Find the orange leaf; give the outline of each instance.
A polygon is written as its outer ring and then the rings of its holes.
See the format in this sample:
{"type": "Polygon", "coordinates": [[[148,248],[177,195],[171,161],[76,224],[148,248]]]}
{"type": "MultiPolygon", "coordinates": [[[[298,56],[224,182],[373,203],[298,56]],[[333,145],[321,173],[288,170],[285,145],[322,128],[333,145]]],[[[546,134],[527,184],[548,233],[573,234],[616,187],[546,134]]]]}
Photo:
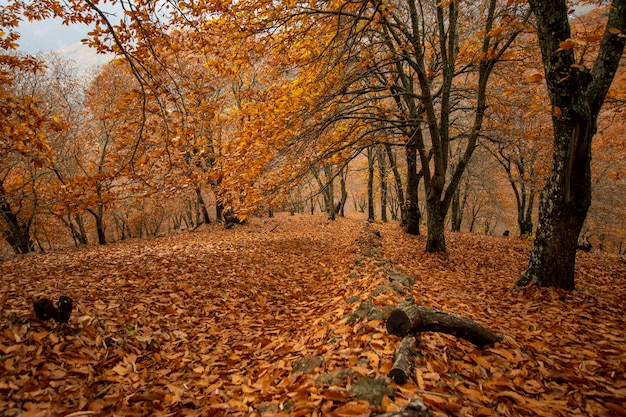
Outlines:
{"type": "Polygon", "coordinates": [[[559,44],[559,49],[558,47],[557,52],[574,48],[576,45],[575,41],[570,38],[567,39],[559,44]]]}
{"type": "Polygon", "coordinates": [[[357,401],[352,401],[345,404],[335,410],[334,414],[338,416],[351,416],[368,417],[372,414],[368,402],[363,400],[357,401]]]}

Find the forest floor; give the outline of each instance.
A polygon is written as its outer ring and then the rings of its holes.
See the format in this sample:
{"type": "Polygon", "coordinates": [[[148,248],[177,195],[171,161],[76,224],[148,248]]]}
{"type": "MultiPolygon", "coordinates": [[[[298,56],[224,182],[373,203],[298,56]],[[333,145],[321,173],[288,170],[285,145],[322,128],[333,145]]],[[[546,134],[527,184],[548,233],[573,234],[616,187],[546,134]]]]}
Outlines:
{"type": "Polygon", "coordinates": [[[464,234],[448,234],[448,255],[424,254],[425,237],[405,235],[396,224],[368,224],[357,214],[332,222],[321,216],[280,216],[270,219],[256,219],[227,231],[217,223],[167,237],[131,240],[100,247],[92,246],[66,252],[27,255],[0,264],[0,416],[167,415],[228,416],[368,416],[396,410],[417,396],[438,416],[572,416],[626,416],[626,261],[603,253],[579,253],[576,272],[577,291],[513,287],[528,262],[530,242],[522,239],[464,234]],[[415,358],[415,376],[401,387],[387,379],[400,338],[386,334],[384,320],[366,318],[352,322],[350,315],[368,300],[385,312],[411,295],[418,304],[463,315],[504,336],[503,342],[480,349],[463,340],[440,333],[423,333],[415,358]],[[44,296],[55,300],[62,294],[74,299],[74,310],[68,326],[38,320],[33,313],[32,302],[44,296]],[[417,277],[414,285],[403,294],[389,286],[389,275],[399,272],[417,277]],[[363,388],[364,381],[377,383],[382,393],[373,398],[363,388]],[[381,239],[370,230],[379,230],[381,239]]]}

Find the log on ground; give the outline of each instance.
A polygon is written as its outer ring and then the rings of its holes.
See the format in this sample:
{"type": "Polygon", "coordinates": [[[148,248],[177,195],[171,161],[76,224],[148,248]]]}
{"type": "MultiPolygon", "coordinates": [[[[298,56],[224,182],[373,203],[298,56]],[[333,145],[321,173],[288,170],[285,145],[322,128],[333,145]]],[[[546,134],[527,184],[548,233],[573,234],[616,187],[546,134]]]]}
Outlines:
{"type": "Polygon", "coordinates": [[[412,334],[404,337],[395,352],[394,357],[395,361],[389,373],[389,377],[397,384],[402,385],[406,384],[411,376],[414,368],[414,353],[416,345],[419,343],[419,335],[412,335],[412,334]]]}
{"type": "Polygon", "coordinates": [[[436,309],[411,304],[409,305],[402,305],[393,310],[387,320],[386,328],[389,333],[394,335],[401,336],[411,333],[416,333],[428,331],[445,333],[462,338],[470,342],[479,347],[483,347],[490,344],[501,341],[503,337],[495,334],[469,318],[462,317],[455,314],[436,309]]]}

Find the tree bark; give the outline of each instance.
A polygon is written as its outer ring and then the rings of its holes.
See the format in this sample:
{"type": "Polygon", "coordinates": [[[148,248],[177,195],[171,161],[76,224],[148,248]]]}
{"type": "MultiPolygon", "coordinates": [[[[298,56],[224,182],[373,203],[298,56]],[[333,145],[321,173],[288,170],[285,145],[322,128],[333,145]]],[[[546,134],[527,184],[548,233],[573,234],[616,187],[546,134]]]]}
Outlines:
{"type": "Polygon", "coordinates": [[[73,219],[71,214],[67,214],[67,220],[63,217],[61,217],[62,220],[69,228],[73,238],[76,245],[87,245],[88,241],[82,218],[79,214],[75,214],[73,219]]]}
{"type": "MultiPolygon", "coordinates": [[[[416,235],[420,235],[420,230],[421,214],[419,208],[419,197],[418,193],[420,177],[417,170],[417,152],[415,142],[414,140],[410,140],[405,148],[407,165],[407,182],[405,215],[406,217],[404,220],[406,233],[416,235]]],[[[421,130],[414,132],[421,135],[421,130]]]]}
{"type": "Polygon", "coordinates": [[[462,214],[460,196],[461,191],[460,186],[456,191],[453,197],[452,202],[452,207],[451,228],[452,232],[459,232],[461,228],[462,220],[462,214]]]}
{"type": "Polygon", "coordinates": [[[412,333],[428,331],[445,333],[462,338],[470,342],[479,347],[482,347],[502,340],[502,336],[497,335],[470,319],[440,310],[414,305],[404,305],[398,307],[392,311],[387,321],[386,327],[388,332],[393,335],[402,336],[412,333]]]}
{"type": "Polygon", "coordinates": [[[376,150],[377,151],[377,155],[379,171],[381,195],[380,194],[381,216],[381,221],[386,222],[388,221],[387,214],[387,166],[385,156],[382,149],[381,145],[379,145],[376,150]]]}
{"type": "Polygon", "coordinates": [[[200,187],[196,186],[195,190],[197,198],[197,202],[200,209],[204,224],[210,224],[211,222],[209,215],[200,187]]]}
{"type": "Polygon", "coordinates": [[[535,196],[534,191],[531,190],[526,193],[528,201],[526,205],[518,208],[518,224],[520,232],[520,237],[529,236],[533,233],[532,211],[533,209],[535,196]]]}
{"type": "Polygon", "coordinates": [[[348,167],[346,166],[341,170],[340,179],[340,186],[341,196],[339,204],[340,204],[340,211],[339,213],[341,217],[345,217],[345,205],[347,200],[348,194],[346,185],[346,181],[348,173],[348,167]]]}
{"type": "Polygon", "coordinates": [[[368,168],[368,181],[367,185],[368,207],[368,221],[372,222],[375,220],[374,201],[374,189],[373,191],[374,183],[374,154],[371,146],[367,148],[368,168]]]}
{"type": "Polygon", "coordinates": [[[415,335],[410,334],[404,337],[394,354],[394,359],[395,361],[389,373],[389,377],[393,379],[396,384],[403,385],[407,383],[413,372],[414,366],[414,356],[415,348],[419,342],[419,334],[415,335]]]}
{"type": "Polygon", "coordinates": [[[336,219],[336,215],[334,201],[334,179],[332,169],[329,164],[324,165],[324,170],[327,182],[326,187],[324,191],[325,198],[327,206],[328,217],[331,221],[336,219]]]}
{"type": "Polygon", "coordinates": [[[560,50],[560,45],[571,37],[566,0],[551,1],[529,0],[537,21],[537,29],[549,94],[553,109],[554,145],[552,170],[549,178],[541,194],[537,235],[532,248],[529,265],[522,277],[517,281],[517,285],[525,285],[531,282],[541,286],[552,286],[570,290],[575,288],[574,272],[577,241],[591,202],[591,143],[597,129],[597,117],[619,64],[626,41],[626,0],[614,0],[611,5],[607,28],[602,40],[598,56],[591,72],[577,65],[573,49],[560,50]]]}
{"type": "Polygon", "coordinates": [[[96,230],[98,238],[98,242],[100,245],[104,245],[107,243],[106,240],[105,227],[103,217],[103,208],[102,204],[98,204],[97,210],[87,209],[90,214],[94,217],[96,226],[96,230]]]}
{"type": "Polygon", "coordinates": [[[446,244],[444,230],[445,232],[445,219],[446,215],[445,213],[446,209],[442,207],[442,203],[436,195],[427,198],[427,224],[428,232],[426,248],[426,252],[446,252],[446,244]]]}
{"type": "Polygon", "coordinates": [[[393,174],[394,174],[395,188],[398,201],[398,205],[400,210],[400,220],[401,218],[400,226],[405,227],[407,218],[404,193],[401,175],[396,162],[396,159],[392,150],[391,145],[385,143],[385,149],[393,174]]]}
{"type": "Polygon", "coordinates": [[[0,212],[7,226],[8,230],[3,232],[3,236],[16,253],[23,254],[33,252],[35,247],[30,235],[30,229],[34,216],[34,212],[29,216],[26,221],[20,221],[19,214],[21,210],[21,203],[17,205],[19,208],[15,210],[9,201],[5,190],[3,181],[0,179],[0,212]]]}

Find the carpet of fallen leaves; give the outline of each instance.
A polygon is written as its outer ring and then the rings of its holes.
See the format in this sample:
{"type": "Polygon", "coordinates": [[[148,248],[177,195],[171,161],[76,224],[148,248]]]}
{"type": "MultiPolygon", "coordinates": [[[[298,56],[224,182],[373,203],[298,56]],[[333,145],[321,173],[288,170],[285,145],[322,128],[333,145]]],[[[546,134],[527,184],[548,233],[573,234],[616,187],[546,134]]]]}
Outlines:
{"type": "Polygon", "coordinates": [[[167,237],[135,240],[66,252],[31,255],[0,263],[0,416],[168,415],[365,416],[396,409],[418,396],[439,416],[567,416],[572,415],[605,416],[626,415],[626,261],[602,253],[579,253],[575,292],[512,286],[527,264],[530,242],[514,238],[453,234],[448,236],[449,255],[424,254],[425,237],[406,235],[394,224],[367,224],[360,216],[330,222],[320,215],[255,219],[227,231],[217,224],[167,237]],[[503,342],[481,350],[462,340],[438,333],[424,334],[417,349],[415,376],[408,384],[387,391],[377,406],[358,398],[350,388],[359,379],[383,379],[391,368],[394,351],[401,339],[386,334],[384,320],[347,320],[365,299],[385,310],[412,296],[416,303],[466,316],[505,336],[503,342]],[[68,326],[41,322],[33,315],[32,302],[41,297],[57,298],[64,294],[74,298],[75,308],[68,326]],[[402,295],[385,284],[393,271],[417,276],[414,286],[402,295]],[[378,229],[383,237],[375,243],[363,237],[365,229],[378,229]]]}

